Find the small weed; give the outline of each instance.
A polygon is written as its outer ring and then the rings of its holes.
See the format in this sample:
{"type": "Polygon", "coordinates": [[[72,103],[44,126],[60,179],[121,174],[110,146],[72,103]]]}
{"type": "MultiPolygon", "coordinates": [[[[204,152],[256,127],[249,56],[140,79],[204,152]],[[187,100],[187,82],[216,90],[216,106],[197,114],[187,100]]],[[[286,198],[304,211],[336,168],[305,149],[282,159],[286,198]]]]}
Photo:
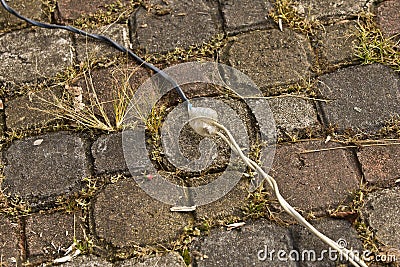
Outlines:
{"type": "Polygon", "coordinates": [[[109,132],[121,130],[125,127],[134,127],[134,125],[124,125],[125,116],[127,113],[127,109],[136,89],[132,87],[129,82],[134,72],[134,71],[124,77],[122,82],[117,80],[113,81],[110,87],[113,95],[110,100],[103,100],[101,95],[98,94],[98,89],[95,88],[91,74],[91,71],[83,72],[86,85],[86,90],[79,86],[71,86],[68,84],[70,80],[76,80],[76,73],[72,74],[64,83],[65,89],[61,97],[54,94],[50,100],[36,95],[45,105],[52,108],[39,111],[44,112],[73,123],[73,126],[92,129],[97,129],[109,132]],[[112,108],[112,114],[107,110],[110,105],[112,108]]]}
{"type": "Polygon", "coordinates": [[[286,23],[291,29],[299,31],[306,34],[311,34],[316,29],[322,27],[320,22],[316,19],[311,16],[303,16],[299,14],[296,8],[296,2],[291,0],[277,0],[274,5],[274,9],[269,15],[277,24],[286,23]]]}
{"type": "Polygon", "coordinates": [[[283,212],[277,208],[279,205],[277,201],[271,197],[271,194],[263,188],[262,184],[255,192],[249,193],[248,198],[248,204],[243,208],[244,216],[245,214],[244,220],[250,219],[266,218],[272,221],[274,221],[281,225],[286,226],[290,223],[286,222],[280,218],[279,213],[283,212]]]}
{"type": "Polygon", "coordinates": [[[107,25],[118,22],[126,22],[131,14],[133,13],[136,8],[140,6],[140,1],[132,1],[128,4],[124,4],[120,1],[116,1],[113,3],[105,5],[104,9],[98,11],[92,14],[86,15],[79,18],[74,21],[74,26],[84,29],[94,28],[107,25]]]}
{"type": "Polygon", "coordinates": [[[356,49],[356,56],[361,59],[364,64],[380,63],[387,65],[391,67],[396,71],[400,71],[400,58],[399,43],[395,41],[395,37],[385,37],[376,24],[373,19],[373,14],[365,14],[359,18],[358,26],[359,34],[358,38],[360,42],[356,49]]]}
{"type": "Polygon", "coordinates": [[[148,54],[145,57],[146,61],[150,62],[154,64],[166,64],[176,62],[184,62],[194,60],[200,61],[203,60],[209,61],[211,57],[212,58],[219,58],[222,50],[228,43],[232,38],[226,38],[224,35],[220,34],[209,40],[211,41],[206,42],[201,45],[193,45],[186,49],[181,48],[177,48],[173,51],[163,54],[158,53],[148,54]]]}

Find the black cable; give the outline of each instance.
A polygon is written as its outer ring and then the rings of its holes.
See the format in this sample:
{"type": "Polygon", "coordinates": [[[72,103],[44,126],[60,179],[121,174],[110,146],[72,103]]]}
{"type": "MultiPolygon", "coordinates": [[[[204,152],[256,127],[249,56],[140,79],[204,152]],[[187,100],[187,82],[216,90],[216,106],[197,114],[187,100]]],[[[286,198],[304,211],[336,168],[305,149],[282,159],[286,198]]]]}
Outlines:
{"type": "Polygon", "coordinates": [[[6,4],[5,0],[0,0],[2,5],[8,12],[32,25],[37,26],[42,28],[53,29],[60,29],[65,30],[88,37],[99,40],[103,42],[107,43],[122,52],[129,54],[137,63],[142,65],[160,75],[164,79],[171,83],[173,87],[177,92],[184,102],[187,102],[190,108],[190,103],[188,99],[178,84],[167,74],[163,71],[151,64],[147,62],[130,50],[119,44],[108,37],[101,35],[89,33],[77,28],[70,26],[51,24],[39,22],[25,17],[21,15],[11,8],[6,4]]]}

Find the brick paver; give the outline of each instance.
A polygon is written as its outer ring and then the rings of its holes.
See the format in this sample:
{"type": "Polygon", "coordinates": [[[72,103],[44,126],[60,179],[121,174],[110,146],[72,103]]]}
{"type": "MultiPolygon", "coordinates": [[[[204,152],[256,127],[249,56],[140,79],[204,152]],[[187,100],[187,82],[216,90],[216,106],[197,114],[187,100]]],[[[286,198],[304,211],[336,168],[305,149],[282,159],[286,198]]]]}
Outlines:
{"type": "MultiPolygon", "coordinates": [[[[123,53],[117,50],[113,47],[107,44],[105,44],[97,40],[90,39],[83,36],[76,36],[76,49],[77,57],[78,61],[85,62],[89,60],[98,59],[106,59],[117,55],[123,56],[123,53]]],[[[130,48],[131,44],[129,38],[129,30],[127,24],[111,24],[92,31],[92,32],[106,36],[110,38],[125,47],[130,48]]]]}
{"type": "Polygon", "coordinates": [[[227,34],[234,34],[244,30],[255,29],[271,28],[274,24],[269,17],[270,12],[272,12],[273,8],[273,1],[255,0],[257,1],[221,0],[221,8],[225,24],[227,34]]]}
{"type": "MultiPolygon", "coordinates": [[[[313,235],[305,228],[303,226],[295,225],[290,228],[292,234],[294,246],[299,253],[299,266],[305,267],[312,266],[337,266],[338,262],[346,262],[344,256],[341,256],[336,252],[331,249],[319,239],[313,235]],[[310,252],[310,254],[304,253],[306,252],[310,252]]],[[[351,223],[347,221],[334,219],[323,219],[321,220],[311,221],[311,224],[317,229],[342,246],[358,252],[362,255],[363,249],[362,243],[356,231],[352,227],[351,223]]]]}
{"type": "MultiPolygon", "coordinates": [[[[209,267],[216,266],[266,266],[282,266],[276,255],[272,254],[272,257],[269,257],[271,250],[282,250],[289,251],[292,247],[292,242],[288,230],[265,220],[259,220],[255,222],[249,221],[246,225],[237,230],[228,231],[224,228],[217,228],[212,230],[209,235],[201,237],[192,244],[192,256],[196,265],[200,267],[205,266],[209,267]]],[[[286,262],[284,266],[296,266],[295,262],[286,262]]]]}
{"type": "Polygon", "coordinates": [[[37,127],[38,128],[55,122],[57,117],[55,111],[51,115],[51,111],[56,109],[55,104],[57,99],[61,99],[62,95],[61,87],[53,90],[44,90],[19,97],[16,98],[5,103],[5,113],[7,124],[7,128],[10,130],[18,130],[37,127]]]}
{"type": "Polygon", "coordinates": [[[181,234],[184,228],[190,221],[190,215],[183,213],[171,213],[168,206],[152,198],[141,189],[138,186],[132,178],[127,178],[126,180],[110,185],[102,192],[98,196],[94,204],[93,218],[96,226],[96,233],[102,238],[116,246],[121,247],[133,246],[135,244],[147,244],[166,243],[171,241],[181,234]]]}
{"type": "Polygon", "coordinates": [[[332,143],[324,144],[325,142],[313,141],[307,142],[300,142],[293,145],[286,145],[278,146],[270,175],[276,179],[283,197],[293,206],[305,210],[318,210],[322,209],[333,208],[340,204],[346,203],[346,199],[350,196],[350,192],[356,190],[359,186],[361,175],[355,165],[355,159],[351,152],[343,149],[306,153],[301,153],[310,150],[315,150],[336,147],[341,145],[332,143]]]}
{"type": "Polygon", "coordinates": [[[310,19],[317,19],[325,21],[336,21],[344,18],[348,18],[353,16],[365,10],[368,0],[351,0],[347,1],[333,0],[334,1],[328,0],[317,1],[309,0],[301,0],[296,2],[297,4],[296,9],[299,14],[310,19]]]}
{"type": "Polygon", "coordinates": [[[27,138],[13,142],[5,153],[5,158],[6,166],[4,170],[5,179],[3,180],[2,189],[6,193],[21,197],[35,205],[44,204],[51,200],[55,201],[56,197],[80,190],[81,183],[82,179],[89,176],[89,168],[85,150],[86,150],[85,143],[82,139],[75,135],[68,134],[65,132],[57,132],[57,133],[27,138]]]}
{"type": "Polygon", "coordinates": [[[1,262],[7,266],[14,266],[18,261],[19,265],[21,261],[21,253],[19,245],[21,244],[19,235],[20,229],[18,223],[14,223],[10,221],[7,217],[2,214],[0,216],[0,252],[1,262]]]}
{"type": "Polygon", "coordinates": [[[96,256],[91,255],[87,256],[85,255],[77,258],[70,262],[64,263],[58,266],[65,267],[114,267],[112,263],[108,262],[107,261],[96,256]]]}
{"type": "MultiPolygon", "coordinates": [[[[16,10],[21,14],[30,18],[35,19],[41,19],[42,13],[41,6],[42,2],[39,0],[33,0],[28,2],[23,0],[16,0],[8,3],[10,7],[16,10]]],[[[16,17],[12,15],[2,8],[0,10],[0,31],[4,29],[9,28],[20,25],[23,21],[16,17]]]]}
{"type": "Polygon", "coordinates": [[[70,65],[72,65],[73,55],[71,50],[72,42],[69,35],[64,31],[59,30],[37,29],[26,29],[5,34],[0,36],[0,60],[2,63],[0,67],[0,81],[12,81],[16,82],[35,81],[38,79],[50,78],[70,65]]]}
{"type": "Polygon", "coordinates": [[[322,29],[317,32],[315,39],[313,44],[317,52],[318,60],[320,65],[323,69],[327,69],[339,65],[348,64],[355,61],[356,59],[354,52],[354,48],[359,44],[357,37],[358,33],[357,26],[357,22],[353,21],[344,21],[346,22],[326,26],[322,29]]]}
{"type": "Polygon", "coordinates": [[[392,117],[400,114],[399,75],[388,67],[378,64],[349,67],[332,73],[321,76],[317,87],[323,97],[332,101],[319,103],[322,108],[322,114],[326,123],[338,127],[339,130],[352,129],[355,131],[362,130],[368,132],[373,132],[382,127],[384,122],[392,117]]]}
{"type": "Polygon", "coordinates": [[[380,241],[389,246],[396,248],[400,247],[400,223],[398,219],[400,214],[400,191],[396,188],[390,189],[380,190],[368,195],[367,201],[363,211],[364,216],[369,224],[376,232],[376,236],[380,241]]]}
{"type": "Polygon", "coordinates": [[[28,254],[31,261],[38,257],[51,259],[55,257],[62,257],[69,247],[74,244],[75,240],[84,240],[83,228],[81,216],[79,213],[73,213],[67,214],[63,213],[43,214],[37,213],[39,214],[34,214],[26,218],[26,237],[28,254]]]}
{"type": "MultiPolygon", "coordinates": [[[[56,2],[59,10],[60,16],[63,20],[74,20],[78,18],[99,12],[104,12],[108,9],[106,7],[116,3],[118,1],[109,0],[102,0],[93,2],[89,2],[84,4],[77,0],[61,0],[56,2]]],[[[119,1],[122,4],[129,4],[130,1],[126,0],[119,1]]]]}
{"type": "Polygon", "coordinates": [[[167,253],[169,254],[158,256],[152,257],[148,257],[144,259],[139,261],[135,259],[131,260],[126,260],[119,264],[115,264],[115,267],[139,267],[156,266],[160,266],[181,267],[185,267],[186,265],[180,255],[176,253],[167,253]]]}
{"type": "Polygon", "coordinates": [[[173,50],[176,48],[187,48],[192,45],[200,45],[204,42],[208,41],[213,37],[222,32],[222,22],[216,19],[216,10],[209,6],[211,3],[203,0],[190,2],[170,1],[151,0],[149,3],[154,6],[147,10],[140,7],[132,17],[132,30],[136,35],[138,48],[142,48],[151,53],[158,52],[165,52],[173,50]]]}
{"type": "Polygon", "coordinates": [[[295,95],[279,98],[271,99],[267,100],[270,107],[275,120],[275,124],[279,132],[284,133],[289,133],[295,130],[299,130],[307,128],[312,129],[318,128],[319,124],[316,111],[314,106],[312,102],[301,98],[301,95],[297,97],[295,95]]]}
{"type": "Polygon", "coordinates": [[[304,36],[294,32],[289,29],[285,29],[283,33],[278,30],[260,31],[256,31],[238,35],[236,40],[226,52],[228,61],[231,66],[245,73],[256,83],[258,87],[263,88],[271,86],[296,82],[302,79],[309,77],[313,59],[310,42],[304,36]]]}
{"type": "Polygon", "coordinates": [[[385,1],[379,4],[376,11],[376,15],[377,15],[376,19],[380,29],[387,37],[393,36],[400,33],[400,2],[396,0],[391,0],[393,1],[385,1]]]}
{"type": "Polygon", "coordinates": [[[382,146],[364,147],[360,149],[357,153],[358,158],[361,164],[364,176],[367,182],[372,184],[376,184],[386,186],[392,186],[400,177],[400,170],[398,164],[398,160],[400,157],[400,145],[389,145],[387,146],[382,146]]]}

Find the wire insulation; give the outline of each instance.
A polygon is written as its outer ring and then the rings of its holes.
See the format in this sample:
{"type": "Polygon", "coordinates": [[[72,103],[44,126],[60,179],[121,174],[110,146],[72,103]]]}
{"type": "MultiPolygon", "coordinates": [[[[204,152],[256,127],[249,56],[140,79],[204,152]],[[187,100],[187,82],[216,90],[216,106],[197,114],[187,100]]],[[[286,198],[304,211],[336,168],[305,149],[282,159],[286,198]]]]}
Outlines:
{"type": "Polygon", "coordinates": [[[3,7],[10,13],[22,20],[32,25],[43,28],[52,29],[60,29],[68,31],[91,38],[96,39],[108,44],[121,52],[126,53],[130,56],[139,64],[153,71],[158,74],[164,79],[170,83],[177,92],[184,102],[187,102],[188,107],[191,107],[190,103],[188,99],[179,85],[166,73],[150,63],[147,62],[143,59],[137,55],[131,50],[125,47],[106,36],[90,33],[74,27],[73,26],[52,24],[44,23],[40,22],[27,18],[23,16],[7,5],[6,0],[0,0],[3,7]]]}

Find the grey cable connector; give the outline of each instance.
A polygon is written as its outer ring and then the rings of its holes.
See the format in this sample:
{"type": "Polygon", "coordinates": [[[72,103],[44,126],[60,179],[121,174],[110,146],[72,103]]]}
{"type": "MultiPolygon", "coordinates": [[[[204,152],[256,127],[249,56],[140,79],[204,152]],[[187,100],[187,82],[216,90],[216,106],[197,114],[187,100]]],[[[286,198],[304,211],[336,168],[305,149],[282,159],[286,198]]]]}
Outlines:
{"type": "Polygon", "coordinates": [[[189,118],[189,124],[197,134],[207,137],[212,136],[216,134],[218,130],[217,127],[210,123],[213,122],[218,121],[218,115],[216,111],[210,108],[202,107],[196,107],[190,106],[188,110],[189,118]]]}

